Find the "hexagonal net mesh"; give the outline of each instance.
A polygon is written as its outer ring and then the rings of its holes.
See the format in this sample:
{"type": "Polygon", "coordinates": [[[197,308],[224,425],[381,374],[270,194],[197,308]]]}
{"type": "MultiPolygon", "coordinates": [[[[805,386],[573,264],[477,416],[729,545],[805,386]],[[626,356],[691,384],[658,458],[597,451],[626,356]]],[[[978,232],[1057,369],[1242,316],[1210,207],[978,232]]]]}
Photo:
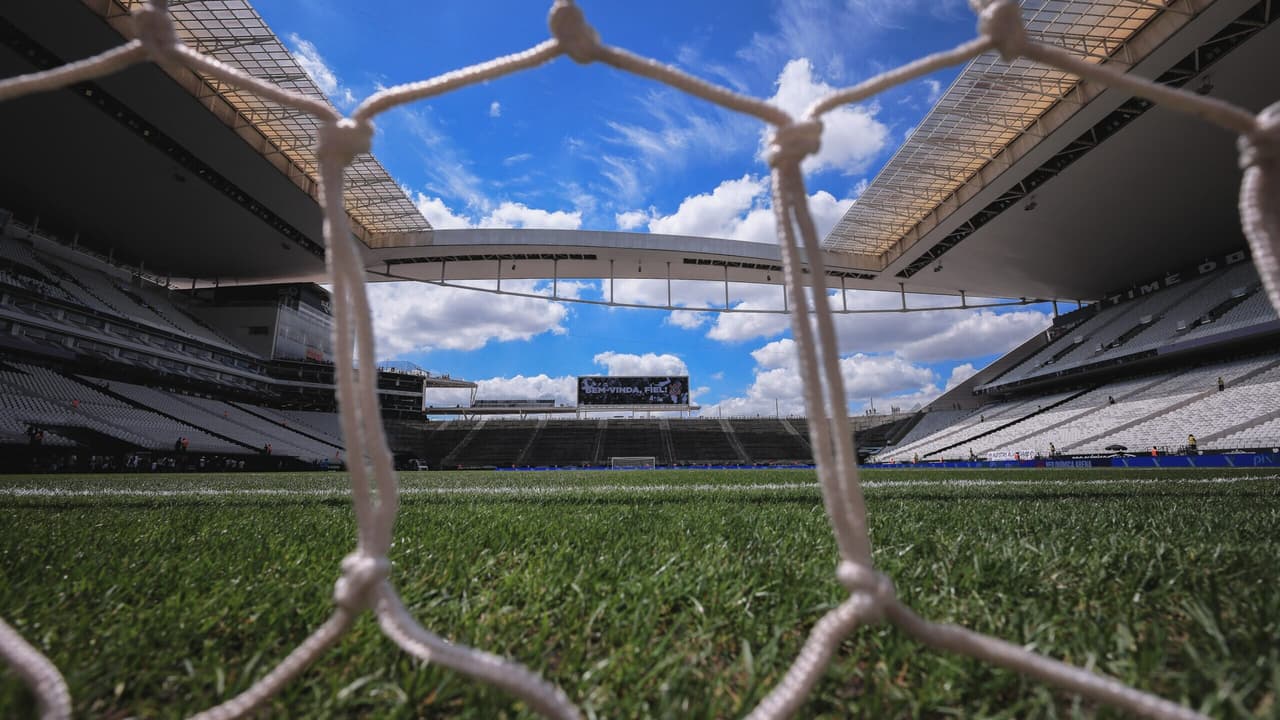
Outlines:
{"type": "MultiPolygon", "coordinates": [[[[733,111],[751,115],[772,126],[767,159],[771,169],[773,203],[808,417],[830,419],[809,424],[822,496],[838,546],[837,576],[850,595],[816,623],[790,669],[749,715],[754,718],[784,718],[797,712],[843,638],[861,625],[886,621],[926,645],[986,661],[1137,715],[1160,718],[1203,718],[1191,708],[1135,690],[1109,677],[1043,657],[1024,648],[959,627],[927,622],[898,600],[891,580],[874,569],[819,241],[808,207],[800,161],[819,149],[823,114],[845,104],[861,101],[895,85],[994,50],[1007,60],[1019,58],[1139,96],[1237,133],[1243,172],[1240,206],[1242,224],[1270,301],[1280,307],[1280,102],[1255,115],[1225,102],[1143,80],[1029,38],[1015,0],[970,0],[978,18],[978,37],[953,49],[920,59],[818,100],[801,117],[602,42],[571,0],[556,0],[548,17],[552,38],[529,49],[429,79],[377,91],[345,118],[321,100],[275,86],[198,52],[179,39],[163,0],[153,0],[133,12],[137,39],[91,58],[0,82],[0,101],[63,87],[148,61],[177,64],[314,117],[328,268],[334,298],[337,392],[347,449],[358,535],[355,550],[343,560],[335,589],[333,614],[289,655],[242,694],[195,716],[212,720],[245,716],[261,705],[342,637],[361,612],[374,612],[384,633],[405,651],[508,691],[548,718],[580,718],[581,714],[564,692],[521,665],[486,652],[449,642],[418,624],[404,607],[390,578],[389,548],[398,507],[398,486],[379,413],[373,373],[355,374],[355,366],[375,367],[373,332],[361,258],[344,206],[343,174],[357,156],[368,152],[375,116],[397,106],[534,67],[566,55],[579,63],[598,62],[660,82],[733,111]]],[[[69,718],[71,698],[59,670],[4,622],[0,620],[0,655],[33,690],[45,718],[69,718]]]]}

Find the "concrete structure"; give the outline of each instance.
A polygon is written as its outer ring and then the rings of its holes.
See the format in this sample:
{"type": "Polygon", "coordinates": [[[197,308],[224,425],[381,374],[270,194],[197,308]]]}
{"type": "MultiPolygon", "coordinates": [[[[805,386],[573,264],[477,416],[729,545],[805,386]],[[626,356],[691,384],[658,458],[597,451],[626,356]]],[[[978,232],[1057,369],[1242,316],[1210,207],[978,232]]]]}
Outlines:
{"type": "MultiPolygon", "coordinates": [[[[853,288],[995,297],[1088,300],[1211,254],[1241,247],[1234,196],[1239,181],[1232,138],[1157,107],[1021,65],[1005,68],[989,54],[973,62],[825,244],[833,284],[853,288]],[[893,213],[893,224],[870,216],[893,213]]],[[[324,270],[306,122],[197,77],[144,66],[68,91],[30,98],[0,106],[0,120],[11,135],[31,139],[9,148],[0,196],[22,218],[42,217],[48,230],[106,252],[143,261],[152,273],[182,284],[317,280],[324,270]],[[143,224],[130,208],[139,196],[152,198],[143,224]],[[74,124],[76,133],[50,131],[74,124]]],[[[410,215],[376,162],[366,158],[355,176],[348,201],[374,279],[644,278],[780,283],[777,247],[724,240],[621,233],[512,230],[436,231],[410,215]]],[[[1100,62],[1123,63],[1133,72],[1190,86],[1256,109],[1280,96],[1280,75],[1254,70],[1280,66],[1280,36],[1274,4],[1231,0],[1198,1],[1162,8],[1150,3],[1100,2],[1029,3],[1024,11],[1034,31],[1100,62]]],[[[12,75],[116,46],[129,31],[125,2],[49,0],[41,3],[9,3],[0,12],[0,73],[12,75]]],[[[232,24],[194,4],[173,8],[185,37],[200,47],[281,83],[320,94],[246,4],[232,24]]]]}

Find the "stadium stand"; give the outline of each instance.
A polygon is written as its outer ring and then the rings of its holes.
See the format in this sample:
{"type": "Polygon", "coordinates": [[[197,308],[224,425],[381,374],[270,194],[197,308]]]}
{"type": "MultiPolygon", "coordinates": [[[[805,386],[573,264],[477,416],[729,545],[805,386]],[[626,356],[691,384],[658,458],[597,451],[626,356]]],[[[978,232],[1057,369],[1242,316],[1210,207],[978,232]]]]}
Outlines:
{"type": "Polygon", "coordinates": [[[658,465],[671,465],[673,460],[668,453],[664,433],[663,424],[656,420],[631,420],[622,422],[612,421],[606,423],[603,430],[600,454],[597,459],[602,463],[613,457],[653,456],[658,465]]]}
{"type": "Polygon", "coordinates": [[[965,418],[977,412],[976,410],[934,410],[920,413],[921,417],[911,430],[894,445],[899,448],[905,448],[914,444],[921,440],[956,424],[965,418]]]}
{"type": "Polygon", "coordinates": [[[278,410],[258,406],[249,410],[286,427],[293,427],[300,432],[337,447],[342,447],[340,419],[337,413],[312,411],[286,410],[278,410]]]}
{"type": "MultiPolygon", "coordinates": [[[[0,357],[10,361],[0,404],[0,452],[4,463],[24,462],[11,449],[28,444],[28,427],[41,428],[44,447],[63,447],[118,456],[141,453],[159,456],[176,451],[175,439],[186,436],[190,452],[257,457],[269,443],[275,459],[330,464],[341,459],[341,434],[334,409],[332,365],[316,361],[279,360],[247,349],[199,316],[209,299],[173,291],[165,281],[34,229],[0,212],[0,357]],[[109,383],[113,390],[93,390],[109,383]]],[[[420,423],[421,389],[426,374],[379,368],[379,391],[394,447],[419,454],[422,433],[410,427],[420,423]]]]}
{"type": "Polygon", "coordinates": [[[37,249],[33,240],[46,248],[52,248],[52,242],[16,223],[11,223],[6,236],[0,239],[0,257],[9,263],[8,268],[35,283],[34,289],[51,298],[79,305],[92,310],[127,318],[134,322],[238,352],[244,351],[197,317],[164,290],[128,270],[105,265],[92,256],[86,255],[76,261],[67,258],[75,253],[64,249],[60,254],[37,249]]]}
{"type": "Polygon", "coordinates": [[[1209,438],[1203,443],[1205,447],[1212,449],[1235,449],[1239,448],[1256,449],[1274,449],[1280,446],[1280,417],[1273,417],[1250,427],[1235,431],[1228,431],[1218,438],[1209,438]]]}
{"type": "MultiPolygon", "coordinates": [[[[1068,446],[1068,450],[1078,452],[1103,452],[1108,445],[1124,445],[1131,448],[1143,448],[1154,446],[1163,450],[1182,450],[1189,434],[1205,436],[1222,432],[1237,424],[1280,406],[1280,360],[1268,357],[1252,361],[1206,368],[1185,374],[1194,382],[1178,385],[1176,377],[1172,382],[1180,393],[1171,397],[1187,399],[1168,407],[1162,412],[1120,426],[1102,435],[1068,446]],[[1212,387],[1212,378],[1218,374],[1230,376],[1229,387],[1220,392],[1212,387]]],[[[1158,395],[1162,390],[1158,387],[1152,391],[1158,395]]]]}
{"type": "MultiPolygon", "coordinates": [[[[11,220],[0,239],[0,336],[14,352],[0,377],[0,444],[19,446],[29,441],[29,427],[40,427],[47,447],[158,452],[171,451],[175,437],[186,437],[193,452],[254,456],[270,443],[273,455],[312,463],[341,461],[342,433],[328,397],[332,368],[308,371],[289,364],[283,375],[272,377],[268,359],[257,356],[202,319],[189,299],[140,272],[66,245],[11,220]],[[65,371],[43,367],[40,357],[52,357],[65,371]],[[318,398],[321,409],[287,407],[318,398]]],[[[876,432],[856,431],[861,452],[892,462],[967,458],[1012,453],[1077,455],[1107,454],[1108,448],[1180,450],[1190,432],[1202,438],[1201,449],[1225,450],[1276,445],[1280,384],[1273,353],[1220,362],[1240,338],[1271,337],[1280,327],[1251,263],[1242,262],[1124,301],[1096,304],[1058,319],[1052,340],[1023,357],[1004,358],[996,364],[1005,371],[974,386],[969,403],[943,404],[914,415],[872,420],[876,432]],[[1152,358],[1173,358],[1156,369],[1141,364],[1152,358]],[[1219,394],[1214,383],[1221,375],[1228,386],[1219,394]],[[1210,352],[1190,357],[1196,347],[1210,352]]],[[[612,457],[653,456],[660,466],[807,462],[812,460],[806,419],[508,419],[445,421],[426,431],[400,428],[401,445],[432,467],[601,466],[612,457]]]]}
{"type": "Polygon", "coordinates": [[[970,412],[939,411],[938,422],[954,417],[956,421],[921,438],[914,430],[900,443],[881,452],[878,459],[888,462],[906,462],[915,459],[963,459],[1001,451],[1048,455],[1051,443],[1060,455],[1104,455],[1119,447],[1131,452],[1148,452],[1153,445],[1161,452],[1182,452],[1189,433],[1206,439],[1199,447],[1223,450],[1267,447],[1272,418],[1280,406],[1280,355],[1273,351],[1252,357],[1113,380],[1083,390],[994,403],[970,412]],[[1027,412],[1033,404],[1043,407],[1040,412],[1027,412]],[[1224,389],[1218,390],[1217,379],[1222,377],[1224,389]]]}
{"type": "Polygon", "coordinates": [[[421,457],[433,468],[456,467],[453,463],[446,466],[446,462],[458,446],[484,421],[455,420],[439,424],[426,437],[421,457]]]}
{"type": "Polygon", "coordinates": [[[679,432],[672,433],[671,439],[678,463],[694,464],[705,463],[740,463],[749,462],[748,458],[739,453],[728,435],[733,431],[726,421],[703,419],[682,422],[679,432]]]}
{"type": "Polygon", "coordinates": [[[589,465],[597,463],[596,452],[599,444],[598,439],[602,431],[599,420],[588,420],[548,419],[536,432],[524,454],[522,465],[533,467],[559,467],[589,465]]]}
{"type": "Polygon", "coordinates": [[[1013,424],[1049,408],[1067,399],[1070,395],[1057,394],[1047,397],[1038,396],[1028,399],[993,404],[968,415],[959,421],[911,443],[897,445],[881,456],[891,461],[913,459],[917,456],[924,458],[967,441],[1013,424]]]}
{"type": "Polygon", "coordinates": [[[469,432],[444,462],[464,468],[493,467],[511,467],[516,465],[537,429],[536,423],[490,419],[476,425],[473,432],[469,432]]]}
{"type": "Polygon", "coordinates": [[[778,419],[767,419],[751,420],[727,420],[734,435],[750,462],[811,462],[812,452],[807,443],[795,432],[778,419]]]}
{"type": "Polygon", "coordinates": [[[1033,448],[1042,454],[1048,454],[1048,442],[1055,442],[1055,446],[1063,440],[1059,437],[1040,436],[1048,430],[1061,427],[1110,405],[1112,400],[1117,400],[1123,405],[1125,400],[1134,393],[1153,384],[1150,377],[1102,386],[1077,396],[1050,411],[1033,416],[1023,421],[967,443],[962,447],[966,451],[971,450],[975,456],[983,456],[989,452],[1001,450],[1018,451],[1028,448],[1033,448]]]}
{"type": "Polygon", "coordinates": [[[803,421],[774,419],[563,419],[550,417],[539,420],[453,420],[441,422],[429,433],[425,457],[432,468],[537,467],[573,467],[606,466],[613,457],[653,457],[659,466],[722,464],[784,464],[812,462],[806,439],[796,426],[805,427],[803,421]]]}
{"type": "Polygon", "coordinates": [[[1279,318],[1260,290],[1260,282],[1254,265],[1245,261],[1206,275],[1129,301],[1088,311],[1091,316],[1065,331],[1041,350],[978,389],[992,389],[1111,362],[1121,361],[1127,356],[1156,352],[1172,352],[1196,342],[1246,329],[1265,331],[1279,318]]]}
{"type": "Polygon", "coordinates": [[[188,436],[194,449],[213,452],[238,452],[242,449],[187,424],[128,404],[93,387],[93,381],[79,382],[42,367],[10,361],[0,373],[0,381],[6,390],[4,394],[6,430],[33,425],[46,428],[62,428],[64,433],[74,433],[76,428],[91,431],[136,448],[167,448],[180,436],[188,436]]]}

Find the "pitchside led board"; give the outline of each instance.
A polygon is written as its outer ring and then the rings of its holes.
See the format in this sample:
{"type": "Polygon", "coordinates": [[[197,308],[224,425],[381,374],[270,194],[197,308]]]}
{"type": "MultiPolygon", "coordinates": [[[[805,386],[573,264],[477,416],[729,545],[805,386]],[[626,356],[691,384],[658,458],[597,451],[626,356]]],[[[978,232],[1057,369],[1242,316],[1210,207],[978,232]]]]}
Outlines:
{"type": "Polygon", "coordinates": [[[578,406],[604,405],[613,406],[636,405],[644,406],[665,405],[687,405],[689,401],[689,384],[687,376],[644,377],[580,376],[578,380],[578,406]]]}

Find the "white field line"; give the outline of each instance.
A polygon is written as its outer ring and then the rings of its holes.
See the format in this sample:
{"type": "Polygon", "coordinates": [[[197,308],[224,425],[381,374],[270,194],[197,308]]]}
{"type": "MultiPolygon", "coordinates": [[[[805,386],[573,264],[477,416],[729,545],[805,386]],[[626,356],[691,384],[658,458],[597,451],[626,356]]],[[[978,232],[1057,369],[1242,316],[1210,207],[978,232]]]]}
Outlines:
{"type": "MultiPolygon", "coordinates": [[[[657,495],[683,493],[775,493],[799,490],[818,490],[817,482],[748,484],[720,483],[629,485],[504,486],[402,487],[401,496],[523,497],[535,498],[560,496],[657,495]]],[[[0,498],[183,498],[249,497],[344,498],[351,494],[347,488],[313,489],[287,488],[220,488],[136,489],[113,487],[70,489],[53,487],[0,487],[0,498]]],[[[904,488],[1052,488],[1065,485],[1084,486],[1218,485],[1280,479],[1280,474],[1254,476],[1175,479],[1020,480],[977,478],[942,480],[871,480],[862,482],[862,488],[870,490],[904,488]]]]}

